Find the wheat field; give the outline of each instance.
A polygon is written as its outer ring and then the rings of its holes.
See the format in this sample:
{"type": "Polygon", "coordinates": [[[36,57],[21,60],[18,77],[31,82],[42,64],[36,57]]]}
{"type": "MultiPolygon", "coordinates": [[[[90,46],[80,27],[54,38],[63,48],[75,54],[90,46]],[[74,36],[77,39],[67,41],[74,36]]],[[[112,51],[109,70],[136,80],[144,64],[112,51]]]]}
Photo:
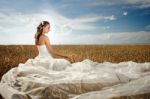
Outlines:
{"type": "MultiPolygon", "coordinates": [[[[107,61],[110,62],[117,63],[125,61],[132,61],[141,63],[144,62],[150,62],[150,45],[52,45],[57,52],[63,53],[67,55],[75,55],[74,58],[75,62],[81,61],[85,59],[89,59],[93,61],[100,62],[100,63],[103,62],[107,61]]],[[[17,66],[20,63],[24,63],[26,60],[30,58],[34,58],[36,56],[35,47],[34,45],[0,45],[0,80],[2,76],[2,75],[12,68],[17,66]]],[[[149,99],[145,97],[150,97],[150,95],[140,95],[137,97],[136,95],[136,98],[124,97],[114,98],[117,99],[149,99]],[[138,98],[140,97],[144,97],[145,98],[138,98]]],[[[57,58],[59,58],[58,56],[57,58]]]]}

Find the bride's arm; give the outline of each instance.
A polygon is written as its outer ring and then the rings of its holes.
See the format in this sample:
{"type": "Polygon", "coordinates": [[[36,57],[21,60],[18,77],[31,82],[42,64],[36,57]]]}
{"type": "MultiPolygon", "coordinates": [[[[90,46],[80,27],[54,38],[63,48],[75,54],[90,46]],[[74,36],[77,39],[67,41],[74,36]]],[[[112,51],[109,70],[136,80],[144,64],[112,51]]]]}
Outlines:
{"type": "Polygon", "coordinates": [[[44,41],[45,41],[45,44],[49,52],[50,53],[57,56],[66,57],[67,59],[68,56],[60,53],[54,50],[50,43],[49,38],[47,36],[44,41]]]}

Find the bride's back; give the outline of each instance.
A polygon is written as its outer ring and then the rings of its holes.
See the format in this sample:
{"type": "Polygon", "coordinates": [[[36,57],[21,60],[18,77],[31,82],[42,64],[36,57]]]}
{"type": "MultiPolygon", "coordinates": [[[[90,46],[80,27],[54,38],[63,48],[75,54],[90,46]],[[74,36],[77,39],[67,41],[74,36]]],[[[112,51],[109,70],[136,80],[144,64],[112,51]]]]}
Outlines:
{"type": "Polygon", "coordinates": [[[38,38],[40,39],[36,41],[36,45],[45,45],[44,39],[47,37],[44,35],[42,35],[38,38]]]}
{"type": "Polygon", "coordinates": [[[51,56],[52,58],[52,56],[48,51],[46,46],[45,43],[46,36],[43,34],[41,35],[40,36],[38,41],[37,39],[36,45],[38,49],[39,53],[39,56],[43,56],[41,57],[45,56],[48,57],[46,56],[51,56]]]}

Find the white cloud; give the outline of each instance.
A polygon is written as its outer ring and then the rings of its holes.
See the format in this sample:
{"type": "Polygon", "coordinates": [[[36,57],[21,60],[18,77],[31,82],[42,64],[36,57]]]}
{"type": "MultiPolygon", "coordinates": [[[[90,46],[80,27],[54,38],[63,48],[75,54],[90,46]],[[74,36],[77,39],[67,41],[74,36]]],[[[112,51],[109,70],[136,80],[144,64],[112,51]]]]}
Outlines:
{"type": "Polygon", "coordinates": [[[138,32],[127,32],[115,33],[111,33],[95,34],[86,34],[80,35],[79,40],[81,40],[80,44],[81,43],[94,44],[119,44],[123,43],[121,44],[127,43],[129,44],[134,43],[132,44],[137,43],[149,43],[150,45],[150,32],[140,31],[138,32]]]}
{"type": "Polygon", "coordinates": [[[93,2],[92,2],[89,0],[90,1],[83,4],[85,5],[92,6],[105,5],[122,5],[120,4],[128,5],[139,8],[149,8],[150,6],[150,0],[113,0],[113,3],[112,0],[96,0],[93,2]]]}
{"type": "Polygon", "coordinates": [[[90,23],[93,23],[100,20],[108,20],[113,21],[111,20],[116,20],[116,17],[113,15],[108,16],[98,15],[87,15],[73,19],[70,19],[70,23],[69,21],[70,25],[70,26],[72,29],[79,30],[86,30],[101,29],[107,29],[110,27],[108,26],[96,26],[90,23]]]}
{"type": "Polygon", "coordinates": [[[116,19],[117,18],[113,15],[108,16],[98,15],[87,15],[72,19],[63,16],[56,12],[51,10],[51,11],[44,10],[39,13],[33,13],[27,14],[29,13],[12,12],[6,13],[0,12],[0,18],[2,18],[2,20],[0,20],[0,34],[1,32],[0,39],[1,39],[0,44],[34,44],[34,36],[36,29],[37,26],[41,21],[46,20],[50,21],[51,27],[51,31],[49,34],[51,43],[54,44],[60,44],[58,43],[65,44],[82,44],[80,43],[90,44],[115,43],[119,43],[123,42],[128,43],[142,42],[147,43],[145,42],[150,42],[150,33],[148,32],[134,32],[130,33],[126,32],[122,33],[109,33],[97,34],[93,34],[89,32],[85,33],[85,34],[81,32],[84,30],[91,30],[98,29],[105,30],[110,28],[110,26],[95,26],[94,22],[96,22],[100,20],[106,20],[111,21],[116,19]],[[75,32],[79,31],[81,34],[75,32]]]}
{"type": "Polygon", "coordinates": [[[150,25],[146,25],[148,26],[145,26],[145,30],[150,31],[150,25]]]}
{"type": "Polygon", "coordinates": [[[126,12],[123,12],[124,17],[125,16],[128,15],[128,12],[124,11],[126,12]]]}
{"type": "Polygon", "coordinates": [[[150,7],[150,3],[146,4],[145,2],[145,4],[137,6],[134,7],[141,8],[149,8],[150,7]]]}
{"type": "Polygon", "coordinates": [[[0,32],[4,32],[4,30],[5,32],[4,27],[0,26],[0,32]]]}
{"type": "Polygon", "coordinates": [[[79,17],[77,17],[79,18],[72,20],[76,22],[73,23],[77,22],[75,23],[79,23],[83,22],[84,23],[95,22],[99,20],[104,20],[102,19],[109,20],[114,20],[117,18],[113,15],[107,16],[100,15],[90,14],[91,15],[86,15],[79,17]]]}
{"type": "MultiPolygon", "coordinates": [[[[111,20],[109,21],[116,19],[114,15],[107,16],[97,15],[89,15],[78,17],[79,18],[70,19],[61,15],[56,12],[52,10],[44,10],[39,13],[33,13],[27,14],[29,13],[14,12],[16,11],[10,12],[6,12],[0,11],[0,18],[3,20],[0,20],[0,33],[4,35],[5,36],[0,36],[0,39],[9,37],[9,41],[11,41],[8,43],[19,43],[25,44],[26,43],[33,44],[34,42],[34,35],[36,31],[36,28],[40,22],[44,20],[48,20],[50,22],[51,26],[51,32],[49,33],[50,37],[51,35],[52,43],[64,42],[68,42],[63,38],[70,37],[71,37],[73,33],[76,33],[73,31],[84,31],[98,29],[100,30],[101,29],[103,30],[111,28],[108,26],[96,26],[95,27],[94,22],[97,22],[99,20],[111,20]],[[20,38],[24,38],[25,39],[20,39],[20,38]],[[13,38],[14,37],[16,38],[13,38]]],[[[1,44],[9,42],[5,42],[3,40],[1,41],[0,42],[1,44]]]]}
{"type": "Polygon", "coordinates": [[[109,16],[104,17],[104,19],[112,20],[116,20],[116,17],[113,15],[109,16]]]}

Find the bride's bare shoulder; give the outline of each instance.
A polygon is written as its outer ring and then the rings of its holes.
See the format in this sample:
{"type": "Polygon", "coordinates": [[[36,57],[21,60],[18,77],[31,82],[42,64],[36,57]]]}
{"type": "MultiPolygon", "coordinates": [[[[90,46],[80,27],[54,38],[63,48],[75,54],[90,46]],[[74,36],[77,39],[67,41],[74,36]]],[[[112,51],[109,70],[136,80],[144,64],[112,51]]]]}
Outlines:
{"type": "Polygon", "coordinates": [[[44,35],[42,35],[38,38],[42,40],[48,39],[48,37],[44,35]]]}
{"type": "Polygon", "coordinates": [[[45,35],[40,35],[38,42],[38,44],[42,45],[43,44],[44,44],[47,38],[45,35]]]}

